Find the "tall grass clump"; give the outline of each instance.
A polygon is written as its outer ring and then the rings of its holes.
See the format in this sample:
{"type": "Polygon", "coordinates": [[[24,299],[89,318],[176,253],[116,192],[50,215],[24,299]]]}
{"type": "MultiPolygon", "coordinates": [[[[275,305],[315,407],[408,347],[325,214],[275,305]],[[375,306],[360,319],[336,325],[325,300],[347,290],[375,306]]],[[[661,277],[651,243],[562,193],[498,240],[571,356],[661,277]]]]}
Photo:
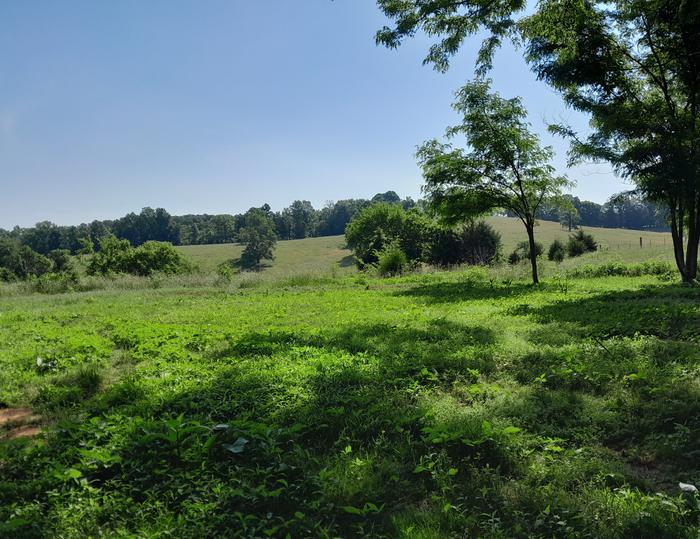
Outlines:
{"type": "Polygon", "coordinates": [[[406,255],[398,245],[390,244],[379,253],[378,260],[376,265],[379,275],[386,277],[399,275],[404,272],[408,264],[408,261],[406,255]]]}

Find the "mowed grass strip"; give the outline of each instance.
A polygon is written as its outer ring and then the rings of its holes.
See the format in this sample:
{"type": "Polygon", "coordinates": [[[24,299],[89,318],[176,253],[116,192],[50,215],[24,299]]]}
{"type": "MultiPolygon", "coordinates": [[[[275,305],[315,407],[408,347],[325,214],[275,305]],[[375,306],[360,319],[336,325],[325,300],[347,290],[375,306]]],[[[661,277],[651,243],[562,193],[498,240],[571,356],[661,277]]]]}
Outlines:
{"type": "Polygon", "coordinates": [[[5,406],[32,408],[48,425],[38,438],[0,442],[0,536],[78,536],[402,537],[697,537],[699,528],[697,499],[678,490],[678,482],[700,485],[700,292],[652,276],[559,280],[533,287],[525,281],[495,280],[482,269],[380,280],[359,274],[312,286],[267,287],[230,291],[215,288],[118,291],[0,298],[0,399],[5,406]]]}

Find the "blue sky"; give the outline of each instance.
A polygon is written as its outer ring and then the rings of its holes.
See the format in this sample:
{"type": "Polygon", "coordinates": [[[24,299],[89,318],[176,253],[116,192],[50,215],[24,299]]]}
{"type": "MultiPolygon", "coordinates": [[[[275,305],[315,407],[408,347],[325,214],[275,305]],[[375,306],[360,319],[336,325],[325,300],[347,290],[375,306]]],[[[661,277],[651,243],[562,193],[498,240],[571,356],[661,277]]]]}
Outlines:
{"type": "MultiPolygon", "coordinates": [[[[420,64],[429,42],[417,37],[394,52],[375,46],[373,35],[386,22],[372,0],[272,0],[265,2],[242,0],[121,0],[117,2],[29,0],[0,2],[0,186],[0,227],[27,226],[46,219],[63,225],[117,217],[145,206],[164,207],[172,213],[235,213],[266,202],[278,210],[296,199],[309,199],[317,208],[329,200],[366,196],[391,189],[403,196],[420,196],[421,176],[413,155],[417,144],[443,133],[446,126],[458,120],[450,106],[454,90],[471,77],[476,39],[455,60],[448,74],[440,74],[420,64]]],[[[565,170],[566,143],[546,134],[545,121],[563,118],[584,129],[586,118],[566,109],[556,94],[535,79],[517,52],[506,46],[495,59],[494,86],[506,97],[522,95],[534,128],[557,152],[556,167],[578,183],[573,193],[598,202],[627,187],[603,164],[565,170]]]]}

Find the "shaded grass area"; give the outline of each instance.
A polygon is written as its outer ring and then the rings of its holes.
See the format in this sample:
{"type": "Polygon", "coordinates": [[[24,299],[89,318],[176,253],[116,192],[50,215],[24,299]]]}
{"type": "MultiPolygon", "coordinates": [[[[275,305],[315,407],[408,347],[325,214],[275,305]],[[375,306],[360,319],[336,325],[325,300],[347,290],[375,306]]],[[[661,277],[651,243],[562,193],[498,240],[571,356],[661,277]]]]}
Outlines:
{"type": "Polygon", "coordinates": [[[43,414],[49,426],[38,441],[19,440],[0,444],[0,533],[21,537],[116,535],[199,537],[205,536],[278,537],[696,537],[700,528],[697,499],[679,492],[677,482],[700,484],[700,384],[699,379],[700,292],[646,276],[551,281],[539,286],[490,279],[482,272],[469,271],[379,280],[365,278],[311,286],[241,290],[231,294],[217,289],[159,290],[3,299],[0,305],[0,398],[7,406],[30,405],[43,414]]]}

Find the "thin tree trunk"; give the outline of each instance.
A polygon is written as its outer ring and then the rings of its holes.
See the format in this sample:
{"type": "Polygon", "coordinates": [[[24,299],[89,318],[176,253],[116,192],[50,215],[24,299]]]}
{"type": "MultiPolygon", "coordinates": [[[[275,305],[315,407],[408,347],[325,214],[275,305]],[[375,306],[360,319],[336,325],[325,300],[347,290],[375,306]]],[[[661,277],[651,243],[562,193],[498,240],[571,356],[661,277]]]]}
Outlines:
{"type": "Polygon", "coordinates": [[[530,253],[530,259],[532,271],[532,278],[534,285],[539,283],[537,263],[537,257],[536,246],[534,236],[534,224],[527,223],[526,226],[528,237],[530,253]]]}
{"type": "Polygon", "coordinates": [[[675,260],[683,281],[687,282],[686,268],[684,252],[683,235],[683,221],[684,217],[682,209],[675,201],[672,201],[670,205],[671,215],[671,230],[675,260]]]}
{"type": "Polygon", "coordinates": [[[698,245],[700,239],[700,227],[698,221],[698,215],[700,211],[695,201],[688,211],[689,217],[688,219],[689,223],[687,235],[686,257],[685,268],[685,282],[696,283],[697,271],[698,245]]]}

